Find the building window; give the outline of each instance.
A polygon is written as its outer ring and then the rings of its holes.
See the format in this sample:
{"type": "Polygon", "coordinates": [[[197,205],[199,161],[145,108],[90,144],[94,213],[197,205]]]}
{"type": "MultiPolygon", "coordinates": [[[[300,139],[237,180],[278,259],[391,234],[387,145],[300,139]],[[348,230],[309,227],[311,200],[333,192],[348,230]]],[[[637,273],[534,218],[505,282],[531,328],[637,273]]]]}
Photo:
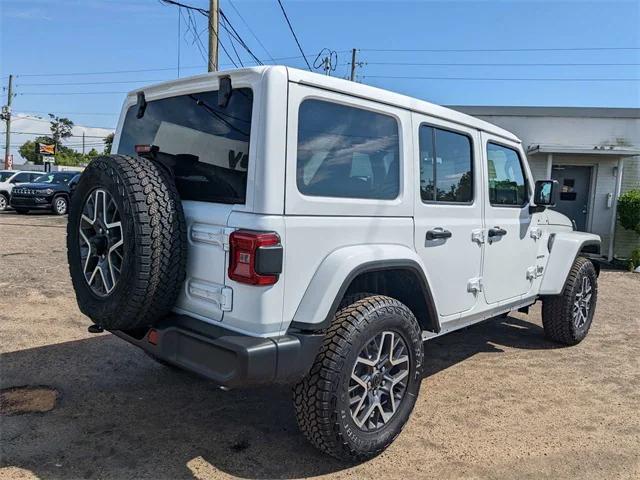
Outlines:
{"type": "Polygon", "coordinates": [[[527,194],[527,190],[524,173],[518,152],[511,148],[492,143],[487,143],[487,154],[489,189],[490,204],[494,206],[516,206],[521,207],[525,205],[528,199],[527,194]]]}
{"type": "Polygon", "coordinates": [[[297,160],[297,185],[300,192],[306,195],[332,197],[374,199],[396,199],[399,193],[399,131],[398,122],[390,116],[332,102],[310,99],[302,102],[299,109],[297,160]]]}
{"type": "Polygon", "coordinates": [[[435,202],[469,203],[473,200],[472,153],[471,139],[466,135],[426,125],[421,125],[419,133],[420,155],[420,185],[421,197],[424,202],[435,202]]]}

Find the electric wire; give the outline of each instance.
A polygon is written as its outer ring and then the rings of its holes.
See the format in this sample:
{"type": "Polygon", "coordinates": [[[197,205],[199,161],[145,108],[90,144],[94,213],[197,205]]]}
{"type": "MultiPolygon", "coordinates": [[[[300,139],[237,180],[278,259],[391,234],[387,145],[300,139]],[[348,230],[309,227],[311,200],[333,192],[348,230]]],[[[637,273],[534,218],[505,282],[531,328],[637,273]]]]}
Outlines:
{"type": "Polygon", "coordinates": [[[313,71],[310,64],[303,50],[299,40],[295,32],[284,7],[281,0],[277,0],[278,3],[285,19],[293,36],[298,47],[304,59],[309,71],[313,71]]]}

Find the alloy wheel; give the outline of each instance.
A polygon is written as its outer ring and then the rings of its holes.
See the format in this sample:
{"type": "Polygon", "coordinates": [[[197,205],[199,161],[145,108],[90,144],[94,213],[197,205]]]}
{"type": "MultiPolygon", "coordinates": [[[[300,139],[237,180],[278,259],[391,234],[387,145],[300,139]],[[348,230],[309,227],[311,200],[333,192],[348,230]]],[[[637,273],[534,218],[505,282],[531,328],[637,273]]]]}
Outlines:
{"type": "Polygon", "coordinates": [[[121,275],[124,258],[124,241],[120,213],[112,196],[106,191],[102,189],[96,189],[86,199],[83,207],[79,229],[81,261],[85,280],[96,295],[101,296],[107,296],[114,290],[121,275]]]}
{"type": "Polygon", "coordinates": [[[409,378],[410,362],[407,345],[402,337],[398,333],[390,331],[384,331],[367,342],[356,359],[351,375],[348,389],[349,395],[351,418],[359,428],[365,431],[372,431],[380,429],[390,421],[397,411],[405,395],[409,378]]]}
{"type": "Polygon", "coordinates": [[[587,323],[591,309],[592,293],[592,286],[591,279],[587,276],[583,276],[580,287],[575,297],[572,312],[572,317],[576,328],[582,328],[587,323]]]}
{"type": "Polygon", "coordinates": [[[56,214],[57,212],[60,216],[66,213],[67,209],[67,203],[65,199],[60,197],[56,199],[55,204],[56,214]]]}

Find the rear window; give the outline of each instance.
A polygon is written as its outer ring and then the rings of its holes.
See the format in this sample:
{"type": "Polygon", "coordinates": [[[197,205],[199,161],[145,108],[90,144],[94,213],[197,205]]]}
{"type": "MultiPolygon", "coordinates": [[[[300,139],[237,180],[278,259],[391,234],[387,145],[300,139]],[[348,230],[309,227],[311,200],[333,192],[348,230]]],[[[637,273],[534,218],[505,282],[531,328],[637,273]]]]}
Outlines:
{"type": "Polygon", "coordinates": [[[393,117],[358,108],[325,101],[310,99],[302,102],[299,109],[297,159],[297,187],[302,194],[313,196],[338,197],[374,199],[395,199],[399,192],[399,136],[398,123],[393,117]]]}
{"type": "Polygon", "coordinates": [[[156,158],[170,167],[174,173],[177,187],[182,199],[233,204],[244,204],[246,200],[247,176],[253,96],[251,88],[234,89],[227,107],[218,107],[218,91],[197,93],[150,101],[142,118],[136,118],[137,106],[133,106],[127,111],[120,138],[118,153],[135,156],[135,145],[142,144],[156,145],[159,149],[156,158]]]}

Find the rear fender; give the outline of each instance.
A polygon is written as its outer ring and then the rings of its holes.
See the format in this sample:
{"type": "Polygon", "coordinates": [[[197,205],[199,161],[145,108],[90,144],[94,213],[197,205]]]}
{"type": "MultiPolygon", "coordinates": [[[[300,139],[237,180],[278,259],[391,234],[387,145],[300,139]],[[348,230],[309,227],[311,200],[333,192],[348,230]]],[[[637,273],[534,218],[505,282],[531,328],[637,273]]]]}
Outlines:
{"type": "MultiPolygon", "coordinates": [[[[354,278],[365,272],[395,269],[409,269],[416,273],[423,283],[422,288],[427,306],[433,310],[429,313],[435,323],[439,321],[422,261],[415,251],[402,245],[379,244],[351,246],[338,249],[327,256],[314,275],[297,309],[290,327],[302,330],[320,330],[328,327],[344,295],[354,278]]],[[[439,332],[439,324],[434,326],[435,330],[439,332]]]]}

